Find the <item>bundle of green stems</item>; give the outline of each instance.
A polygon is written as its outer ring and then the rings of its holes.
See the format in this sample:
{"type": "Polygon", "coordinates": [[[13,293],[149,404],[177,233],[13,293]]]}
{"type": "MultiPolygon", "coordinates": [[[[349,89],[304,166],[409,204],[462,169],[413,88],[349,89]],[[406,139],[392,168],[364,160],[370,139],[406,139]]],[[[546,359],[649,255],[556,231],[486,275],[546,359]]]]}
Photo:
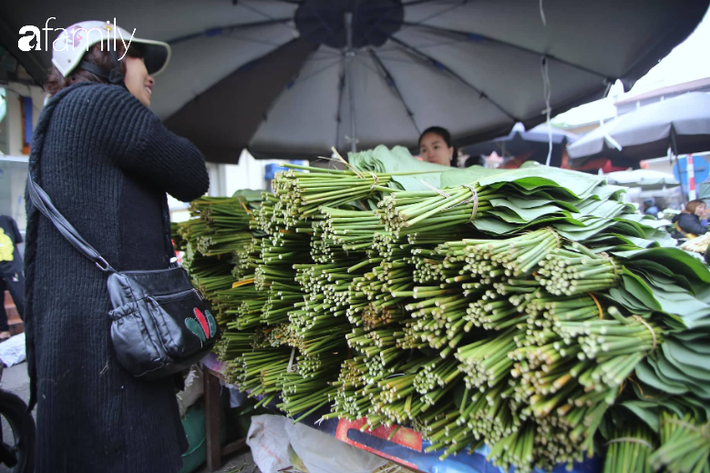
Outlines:
{"type": "Polygon", "coordinates": [[[283,206],[283,211],[287,218],[302,220],[312,218],[320,212],[320,208],[325,206],[334,208],[352,203],[359,200],[377,197],[383,192],[391,192],[390,188],[386,187],[391,180],[392,176],[388,174],[362,173],[352,171],[310,167],[290,164],[284,164],[289,170],[276,174],[272,186],[276,197],[283,206]]]}
{"type": "Polygon", "coordinates": [[[198,217],[207,225],[211,228],[218,230],[224,229],[231,230],[244,230],[248,229],[251,221],[254,209],[258,207],[258,202],[248,202],[242,197],[202,197],[191,202],[189,207],[191,215],[198,217]]]}
{"type": "Polygon", "coordinates": [[[575,244],[571,249],[558,248],[552,251],[540,262],[540,268],[536,274],[536,280],[551,294],[560,296],[565,295],[569,296],[581,293],[603,291],[618,284],[620,266],[610,257],[596,254],[588,250],[581,245],[575,244]]]}
{"type": "Polygon", "coordinates": [[[662,468],[671,473],[681,473],[692,472],[705,473],[710,472],[710,439],[708,435],[709,423],[698,425],[693,416],[689,413],[680,418],[678,414],[663,410],[660,416],[660,446],[648,459],[649,465],[656,471],[662,468]]]}
{"type": "Polygon", "coordinates": [[[493,208],[490,200],[505,196],[496,190],[482,187],[472,182],[469,186],[462,186],[438,190],[416,191],[399,191],[390,193],[378,204],[379,210],[378,215],[389,231],[397,232],[404,228],[415,229],[419,231],[441,230],[447,228],[456,227],[469,222],[475,217],[484,215],[493,208]]]}
{"type": "MultiPolygon", "coordinates": [[[[607,443],[608,447],[604,467],[604,473],[621,473],[630,472],[649,473],[653,472],[649,458],[654,451],[655,437],[648,427],[641,423],[633,426],[617,427],[607,443]]],[[[704,460],[707,466],[707,457],[710,452],[706,451],[704,460]]],[[[681,471],[693,471],[689,469],[681,471]]]]}

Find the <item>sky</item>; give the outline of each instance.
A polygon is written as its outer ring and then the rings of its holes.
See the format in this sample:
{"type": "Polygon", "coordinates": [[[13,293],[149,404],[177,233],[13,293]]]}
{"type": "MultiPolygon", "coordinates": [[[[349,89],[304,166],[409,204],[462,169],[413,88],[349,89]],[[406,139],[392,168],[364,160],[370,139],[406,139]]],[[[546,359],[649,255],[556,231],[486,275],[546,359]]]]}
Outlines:
{"type": "MultiPolygon", "coordinates": [[[[639,79],[626,96],[629,97],[662,87],[686,82],[710,76],[710,9],[694,32],[682,43],[675,48],[643,77],[639,79]]],[[[570,126],[593,122],[597,120],[610,118],[616,115],[614,103],[620,96],[624,95],[623,85],[618,80],[611,89],[607,98],[577,107],[555,117],[552,121],[553,125],[564,126],[570,126]]]]}

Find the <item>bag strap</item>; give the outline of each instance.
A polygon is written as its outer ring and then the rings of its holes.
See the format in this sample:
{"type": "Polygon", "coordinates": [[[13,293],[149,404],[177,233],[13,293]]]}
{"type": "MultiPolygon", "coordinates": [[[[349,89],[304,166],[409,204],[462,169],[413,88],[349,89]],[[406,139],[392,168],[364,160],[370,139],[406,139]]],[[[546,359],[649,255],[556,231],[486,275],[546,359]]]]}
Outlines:
{"type": "Polygon", "coordinates": [[[95,263],[97,267],[103,271],[112,273],[116,272],[94,247],[89,244],[55,207],[46,192],[32,180],[31,175],[28,175],[27,188],[29,196],[33,205],[54,224],[58,231],[82,254],[95,263]]]}

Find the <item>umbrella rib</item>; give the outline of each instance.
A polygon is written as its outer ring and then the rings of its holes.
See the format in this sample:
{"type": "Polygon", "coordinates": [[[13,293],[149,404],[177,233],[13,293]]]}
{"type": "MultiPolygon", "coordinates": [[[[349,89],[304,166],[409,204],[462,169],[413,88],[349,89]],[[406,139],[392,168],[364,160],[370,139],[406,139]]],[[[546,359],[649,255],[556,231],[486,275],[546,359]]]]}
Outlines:
{"type": "MultiPolygon", "coordinates": [[[[414,0],[412,1],[407,3],[403,3],[402,6],[404,7],[415,6],[420,4],[431,3],[432,3],[436,2],[441,4],[442,0],[414,0]]],[[[443,0],[449,3],[453,0],[443,0]]]]}
{"type": "Polygon", "coordinates": [[[408,64],[419,65],[422,63],[419,61],[396,58],[382,57],[380,58],[382,61],[395,62],[404,64],[408,64]]]}
{"type": "MultiPolygon", "coordinates": [[[[243,0],[235,4],[238,6],[241,6],[249,10],[270,20],[276,21],[277,19],[273,17],[250,5],[243,0]]],[[[282,22],[278,22],[290,31],[293,31],[293,29],[282,22]]]]}
{"type": "Polygon", "coordinates": [[[339,59],[332,63],[322,68],[315,71],[308,75],[298,79],[294,81],[293,85],[300,84],[334,67],[342,62],[342,58],[339,59]]]}
{"type": "Polygon", "coordinates": [[[546,53],[540,52],[521,46],[512,43],[482,35],[478,33],[458,31],[419,23],[403,22],[403,25],[410,27],[416,27],[428,29],[436,32],[449,34],[458,36],[462,36],[470,40],[474,40],[478,38],[488,41],[506,46],[531,54],[538,56],[545,56],[549,59],[556,61],[574,68],[609,80],[613,83],[613,79],[604,74],[585,67],[559,58],[553,55],[546,53]]]}
{"type": "MultiPolygon", "coordinates": [[[[434,48],[438,47],[447,46],[458,44],[469,41],[471,40],[467,38],[452,40],[444,42],[437,42],[429,44],[417,46],[421,50],[434,48]]],[[[391,47],[393,48],[381,48],[378,50],[382,53],[384,53],[396,51],[400,48],[391,47]]]]}
{"type": "Polygon", "coordinates": [[[239,36],[235,36],[230,33],[226,34],[228,35],[223,35],[224,38],[235,41],[241,41],[250,43],[259,44],[275,47],[277,48],[282,46],[282,44],[273,43],[266,41],[255,39],[250,38],[246,38],[239,36]]]}
{"type": "MultiPolygon", "coordinates": [[[[283,91],[276,96],[272,102],[264,112],[262,119],[262,122],[266,120],[268,116],[274,108],[283,91]]],[[[307,58],[303,61],[303,65],[310,60],[318,51],[318,47],[315,47],[314,50],[309,53],[307,58]]],[[[299,72],[296,72],[292,77],[291,81],[294,85],[299,76],[299,72]]],[[[256,59],[252,62],[256,64],[271,53],[268,53],[256,59]]],[[[299,39],[294,39],[286,45],[301,41],[299,39]]],[[[249,140],[249,144],[254,137],[253,135],[249,140]]]]}
{"type": "Polygon", "coordinates": [[[198,33],[195,33],[172,39],[167,41],[169,45],[174,45],[178,43],[205,36],[217,36],[226,32],[228,33],[237,29],[272,25],[279,23],[285,23],[292,20],[289,18],[284,18],[282,19],[276,19],[249,23],[237,24],[221,27],[212,28],[198,33]]]}
{"type": "Polygon", "coordinates": [[[338,88],[338,102],[336,116],[336,134],[334,142],[336,147],[338,146],[339,132],[340,134],[341,116],[342,106],[344,89],[345,87],[345,76],[344,71],[341,71],[338,88]]]}
{"type": "MultiPolygon", "coordinates": [[[[446,3],[458,3],[451,6],[422,19],[418,23],[414,23],[413,26],[433,19],[462,6],[467,3],[468,0],[451,0],[446,3]]],[[[412,5],[410,4],[405,4],[404,7],[412,5]]],[[[405,25],[408,23],[404,22],[402,23],[405,25]]]]}
{"type": "Polygon", "coordinates": [[[480,98],[484,98],[497,108],[508,117],[515,122],[522,121],[509,112],[505,110],[502,106],[492,99],[485,93],[472,84],[467,81],[441,62],[437,61],[428,55],[403,41],[392,36],[390,39],[404,48],[425,59],[428,61],[438,69],[441,69],[448,73],[463,84],[475,91],[479,96],[480,98]]]}
{"type": "Polygon", "coordinates": [[[414,114],[408,106],[392,75],[373,49],[369,47],[369,52],[376,64],[378,64],[384,74],[383,77],[386,80],[387,84],[393,88],[397,96],[402,103],[408,115],[411,120],[418,135],[420,132],[419,127],[418,127],[414,118],[414,114]]]}
{"type": "Polygon", "coordinates": [[[321,25],[327,30],[330,37],[334,38],[336,33],[326,21],[319,14],[317,9],[310,5],[306,5],[312,12],[313,14],[321,25]]]}

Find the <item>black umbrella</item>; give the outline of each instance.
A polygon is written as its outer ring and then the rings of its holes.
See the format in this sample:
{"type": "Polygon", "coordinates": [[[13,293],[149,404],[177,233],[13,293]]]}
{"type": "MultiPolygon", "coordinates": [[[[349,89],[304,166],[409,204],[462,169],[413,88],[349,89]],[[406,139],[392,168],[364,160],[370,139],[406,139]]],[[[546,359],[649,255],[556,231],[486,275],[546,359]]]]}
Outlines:
{"type": "Polygon", "coordinates": [[[127,0],[119,3],[90,0],[0,1],[0,42],[41,83],[50,64],[50,52],[18,50],[18,32],[23,25],[42,25],[52,16],[50,27],[63,27],[85,19],[116,19],[119,25],[141,37],[167,41],[172,45],[172,59],[167,72],[159,77],[153,96],[153,109],[169,128],[193,140],[212,161],[235,162],[243,146],[259,157],[313,157],[327,152],[333,144],[341,150],[372,147],[378,144],[416,146],[419,133],[430,125],[446,126],[460,146],[507,134],[517,121],[530,128],[543,121],[548,108],[552,115],[603,96],[617,78],[628,87],[691,33],[706,11],[710,0],[598,1],[534,0],[232,0],[189,1],[127,0]],[[549,103],[542,91],[550,85],[549,103]]]}
{"type": "Polygon", "coordinates": [[[547,164],[547,157],[550,150],[550,142],[552,147],[549,164],[556,167],[561,165],[563,152],[568,144],[578,139],[577,135],[549,126],[545,123],[539,125],[530,130],[526,131],[522,123],[517,123],[508,135],[488,141],[465,147],[463,153],[469,155],[489,155],[495,152],[503,157],[527,155],[527,160],[533,160],[543,164],[547,164]]]}

